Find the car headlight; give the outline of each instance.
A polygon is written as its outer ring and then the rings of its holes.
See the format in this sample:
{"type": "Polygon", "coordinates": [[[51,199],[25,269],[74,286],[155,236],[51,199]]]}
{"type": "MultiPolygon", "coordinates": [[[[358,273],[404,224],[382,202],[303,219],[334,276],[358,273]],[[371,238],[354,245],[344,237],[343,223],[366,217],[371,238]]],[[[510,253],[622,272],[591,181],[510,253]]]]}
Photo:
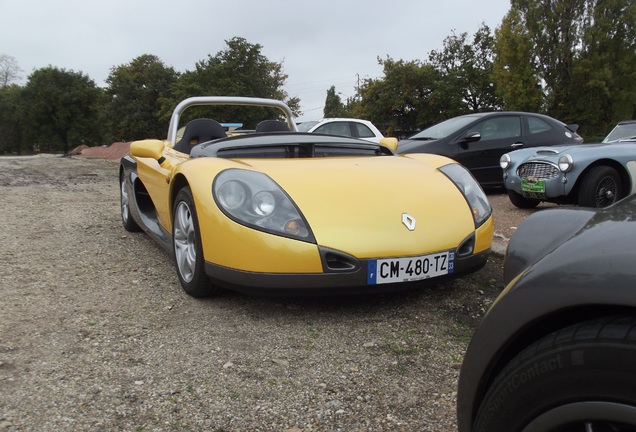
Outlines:
{"type": "Polygon", "coordinates": [[[561,171],[565,173],[566,173],[572,170],[573,166],[573,160],[570,154],[565,154],[561,156],[560,156],[558,160],[558,166],[561,171]]]}
{"type": "Polygon", "coordinates": [[[492,212],[492,208],[488,200],[486,195],[481,187],[467,169],[461,165],[453,163],[444,166],[438,169],[449,178],[462,193],[469,205],[475,221],[475,227],[481,226],[488,218],[492,212]]]}
{"type": "Polygon", "coordinates": [[[239,223],[261,231],[310,242],[314,242],[314,238],[305,219],[287,194],[267,175],[257,172],[239,169],[229,169],[220,173],[215,179],[212,186],[212,194],[219,208],[231,219],[239,223]]]}
{"type": "Polygon", "coordinates": [[[503,154],[505,155],[502,155],[499,162],[500,166],[503,170],[507,170],[510,167],[511,163],[511,159],[509,155],[507,154],[503,154]]]}

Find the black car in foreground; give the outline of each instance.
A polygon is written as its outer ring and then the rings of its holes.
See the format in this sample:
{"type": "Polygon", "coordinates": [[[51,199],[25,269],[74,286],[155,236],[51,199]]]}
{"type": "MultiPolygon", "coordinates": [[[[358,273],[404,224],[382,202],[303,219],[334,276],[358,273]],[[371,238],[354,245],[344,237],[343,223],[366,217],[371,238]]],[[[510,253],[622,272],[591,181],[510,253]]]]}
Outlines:
{"type": "Polygon", "coordinates": [[[636,195],[632,195],[612,206],[602,209],[580,208],[556,208],[539,211],[528,217],[519,227],[509,243],[504,264],[504,278],[507,286],[488,311],[475,333],[465,356],[460,375],[458,391],[458,424],[460,432],[636,432],[636,195]]]}
{"type": "Polygon", "coordinates": [[[534,113],[503,111],[499,112],[475,113],[452,118],[425,129],[405,140],[400,140],[397,152],[402,154],[413,153],[432,153],[447,156],[457,161],[469,169],[480,184],[485,187],[503,186],[503,179],[499,161],[502,155],[511,151],[522,148],[563,144],[583,143],[583,138],[576,133],[579,126],[575,124],[567,125],[549,116],[534,113]]]}

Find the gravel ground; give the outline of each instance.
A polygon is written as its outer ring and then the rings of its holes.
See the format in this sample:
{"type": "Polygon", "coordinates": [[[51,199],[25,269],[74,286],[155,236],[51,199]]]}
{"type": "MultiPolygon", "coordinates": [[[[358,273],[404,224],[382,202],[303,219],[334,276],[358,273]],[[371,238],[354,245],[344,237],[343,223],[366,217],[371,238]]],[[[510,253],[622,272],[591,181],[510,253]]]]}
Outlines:
{"type": "MultiPolygon", "coordinates": [[[[0,213],[2,217],[0,260],[2,318],[0,322],[0,431],[455,431],[456,380],[464,351],[477,322],[502,288],[500,255],[494,253],[487,267],[468,277],[400,294],[312,299],[261,298],[229,292],[204,301],[191,298],[181,291],[171,259],[145,235],[127,233],[120,225],[117,164],[106,160],[42,156],[19,158],[0,158],[0,213]]],[[[524,214],[513,209],[504,195],[494,194],[498,246],[502,248],[524,214]]]]}

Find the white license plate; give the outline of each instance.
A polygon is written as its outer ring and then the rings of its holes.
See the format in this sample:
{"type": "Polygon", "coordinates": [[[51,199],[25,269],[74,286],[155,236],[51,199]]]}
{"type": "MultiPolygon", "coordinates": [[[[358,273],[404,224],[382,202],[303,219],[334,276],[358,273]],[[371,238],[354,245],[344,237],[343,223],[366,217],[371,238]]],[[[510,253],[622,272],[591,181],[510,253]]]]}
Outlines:
{"type": "Polygon", "coordinates": [[[369,285],[391,283],[406,282],[426,279],[453,273],[454,269],[454,252],[447,251],[444,252],[414,257],[373,260],[368,262],[368,267],[367,280],[369,285]]]}

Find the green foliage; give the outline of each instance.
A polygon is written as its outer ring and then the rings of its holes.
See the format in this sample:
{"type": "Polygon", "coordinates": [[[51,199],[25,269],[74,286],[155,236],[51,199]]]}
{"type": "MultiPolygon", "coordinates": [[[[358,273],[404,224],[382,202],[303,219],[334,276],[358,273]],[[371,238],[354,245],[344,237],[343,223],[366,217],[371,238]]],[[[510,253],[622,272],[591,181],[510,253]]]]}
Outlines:
{"type": "Polygon", "coordinates": [[[178,75],[172,67],[167,67],[157,56],[145,54],[136,58],[129,64],[114,67],[106,81],[108,85],[102,116],[104,123],[108,129],[110,141],[128,141],[154,137],[158,138],[167,136],[167,120],[159,116],[163,99],[170,99],[171,90],[177,81],[178,75]]]}
{"type": "Polygon", "coordinates": [[[430,63],[440,74],[440,83],[443,87],[445,92],[451,94],[458,98],[453,105],[457,106],[456,111],[452,115],[468,112],[490,111],[500,108],[502,102],[498,99],[492,76],[495,39],[487,26],[483,23],[473,37],[472,43],[468,43],[468,33],[463,33],[458,36],[454,34],[444,39],[444,49],[440,51],[432,51],[429,56],[430,63]]]}
{"type": "Polygon", "coordinates": [[[618,0],[589,2],[585,21],[589,24],[584,27],[581,47],[573,65],[569,93],[576,96],[569,99],[572,115],[579,119],[583,126],[583,130],[589,135],[604,137],[619,120],[634,118],[636,111],[636,45],[636,6],[632,1],[618,0]]]}
{"type": "Polygon", "coordinates": [[[537,70],[534,60],[531,41],[524,27],[521,23],[519,14],[516,9],[511,9],[504,18],[501,25],[495,32],[496,43],[494,48],[495,56],[492,76],[496,86],[496,93],[502,100],[505,110],[519,111],[542,112],[543,95],[537,70]]]}
{"type": "Polygon", "coordinates": [[[35,144],[42,150],[67,152],[72,148],[82,144],[92,145],[97,144],[99,140],[97,120],[97,104],[101,91],[89,77],[79,72],[68,71],[50,66],[35,71],[29,76],[28,81],[22,93],[24,138],[35,144]]]}
{"type": "Polygon", "coordinates": [[[22,128],[23,106],[21,102],[22,92],[22,88],[16,85],[9,85],[0,88],[0,154],[8,153],[22,154],[22,128]]]}
{"type": "MultiPolygon", "coordinates": [[[[226,42],[228,48],[197,63],[194,70],[185,72],[175,85],[172,100],[163,104],[163,116],[168,117],[176,104],[187,97],[208,95],[213,96],[243,96],[269,98],[285,101],[295,114],[299,114],[299,98],[289,98],[283,87],[287,79],[281,63],[271,62],[261,53],[262,48],[261,44],[251,44],[242,38],[236,37],[226,42]]],[[[257,109],[250,110],[246,117],[246,110],[241,107],[223,107],[221,108],[189,109],[184,120],[205,116],[221,122],[242,122],[246,128],[254,128],[260,120],[279,118],[280,114],[277,110],[257,109]]]]}
{"type": "MultiPolygon", "coordinates": [[[[636,6],[632,0],[512,0],[509,20],[515,13],[515,42],[521,40],[523,35],[529,43],[529,51],[533,56],[530,62],[543,89],[541,106],[546,113],[568,123],[579,123],[583,134],[590,137],[603,137],[617,121],[636,117],[636,83],[634,65],[636,54],[636,6]]],[[[512,26],[504,21],[499,37],[506,38],[504,26],[512,26]]],[[[507,42],[500,38],[499,43],[504,46],[507,42]]],[[[522,45],[524,53],[528,47],[522,45]]]]}
{"type": "Polygon", "coordinates": [[[436,90],[438,86],[438,72],[431,66],[415,61],[406,62],[402,60],[396,61],[390,58],[383,60],[378,58],[378,63],[383,66],[384,79],[364,79],[358,91],[360,101],[351,110],[351,116],[369,119],[387,135],[408,135],[419,128],[424,124],[435,122],[441,118],[447,98],[436,90]]]}
{"type": "Polygon", "coordinates": [[[335,86],[331,86],[327,93],[323,114],[325,118],[346,117],[346,108],[342,102],[340,97],[336,92],[335,86]]]}
{"type": "Polygon", "coordinates": [[[539,78],[545,82],[547,111],[558,118],[566,118],[567,111],[564,102],[568,97],[568,91],[572,67],[583,24],[582,18],[585,7],[585,0],[511,0],[512,8],[519,11],[519,16],[523,25],[532,44],[532,52],[536,55],[533,63],[537,68],[539,78]]]}

